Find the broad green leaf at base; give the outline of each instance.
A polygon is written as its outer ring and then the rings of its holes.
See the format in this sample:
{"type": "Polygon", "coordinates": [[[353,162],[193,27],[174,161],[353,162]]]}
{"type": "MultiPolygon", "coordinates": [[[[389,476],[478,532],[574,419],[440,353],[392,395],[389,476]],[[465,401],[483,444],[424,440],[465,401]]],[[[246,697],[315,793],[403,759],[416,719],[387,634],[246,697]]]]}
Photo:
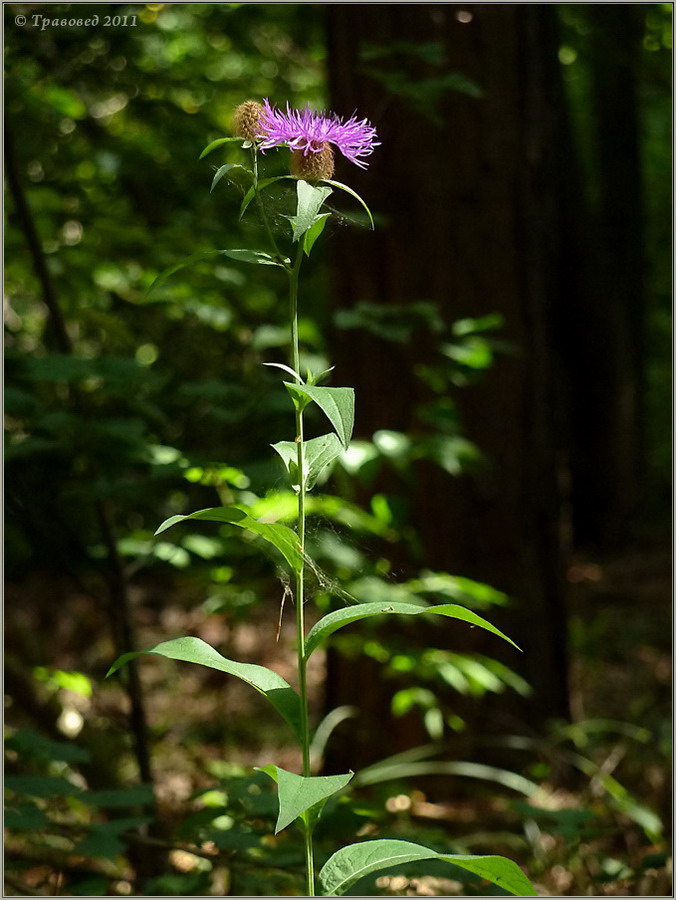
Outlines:
{"type": "Polygon", "coordinates": [[[394,602],[389,604],[385,603],[366,603],[340,609],[330,613],[317,622],[307,635],[305,647],[307,659],[323,640],[338,629],[354,621],[372,616],[389,614],[410,615],[439,615],[464,621],[473,626],[477,626],[500,637],[520,650],[513,641],[488,621],[474,612],[456,604],[446,604],[434,606],[421,606],[411,603],[394,602]]]}
{"type": "Polygon", "coordinates": [[[108,677],[128,662],[144,654],[155,655],[171,659],[199,664],[234,676],[247,683],[266,697],[272,705],[291,726],[298,738],[301,732],[300,697],[280,675],[265,667],[253,664],[241,663],[225,658],[207,643],[196,637],[187,636],[161,643],[148,650],[123,654],[115,661],[107,673],[108,677]]]}
{"type": "Polygon", "coordinates": [[[327,799],[347,785],[352,778],[354,773],[349,773],[344,775],[307,777],[292,773],[273,765],[259,768],[278,784],[279,813],[274,833],[277,834],[305,812],[314,807],[323,806],[327,799]]]}
{"type": "Polygon", "coordinates": [[[443,854],[411,842],[395,840],[374,840],[347,846],[338,851],[326,863],[319,874],[319,883],[322,896],[341,896],[359,879],[371,873],[403,864],[436,859],[445,861],[475,874],[517,896],[538,896],[529,880],[514,862],[504,857],[443,854]]]}

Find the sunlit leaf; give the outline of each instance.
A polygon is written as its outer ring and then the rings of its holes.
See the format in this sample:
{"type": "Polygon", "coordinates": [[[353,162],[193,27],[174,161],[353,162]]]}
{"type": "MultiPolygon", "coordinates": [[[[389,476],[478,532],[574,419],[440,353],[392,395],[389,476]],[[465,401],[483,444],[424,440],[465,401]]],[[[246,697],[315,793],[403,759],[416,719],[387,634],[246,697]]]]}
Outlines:
{"type": "Polygon", "coordinates": [[[413,603],[394,602],[390,604],[378,603],[367,603],[339,609],[323,617],[308,633],[305,646],[307,659],[321,642],[338,629],[352,622],[368,617],[391,614],[404,615],[438,615],[463,621],[493,633],[519,649],[513,641],[485,619],[468,609],[454,604],[447,604],[435,606],[420,606],[413,603]]]}
{"type": "Polygon", "coordinates": [[[323,203],[332,192],[331,188],[319,187],[301,179],[297,183],[297,215],[288,217],[292,227],[294,242],[298,241],[316,222],[319,211],[323,203]]]}
{"type": "Polygon", "coordinates": [[[348,445],[353,432],[354,422],[354,390],[350,388],[334,388],[292,384],[284,382],[293,399],[310,400],[316,403],[328,417],[344,447],[348,445]]]}
{"type": "Polygon", "coordinates": [[[296,534],[286,526],[281,524],[260,522],[249,515],[244,511],[235,507],[217,507],[197,511],[187,515],[175,515],[164,521],[155,532],[156,536],[178,523],[189,520],[202,520],[234,525],[250,531],[258,535],[278,549],[294,570],[299,571],[303,560],[296,534]]]}
{"type": "Polygon", "coordinates": [[[270,254],[260,251],[245,249],[223,250],[224,255],[237,261],[262,265],[271,265],[283,267],[285,262],[288,263],[289,259],[283,259],[275,257],[270,254]]]}
{"type": "Polygon", "coordinates": [[[317,216],[314,222],[306,232],[304,246],[303,248],[306,255],[309,256],[313,246],[323,231],[330,213],[324,213],[317,216]]]}
{"type": "Polygon", "coordinates": [[[353,189],[346,185],[336,181],[327,179],[323,179],[323,183],[328,184],[345,192],[357,199],[367,213],[372,229],[375,228],[373,217],[369,208],[365,202],[353,189]]]}
{"type": "Polygon", "coordinates": [[[279,812],[274,834],[277,834],[305,812],[311,808],[323,806],[328,798],[344,788],[352,778],[354,773],[349,773],[345,775],[306,777],[292,773],[273,765],[269,765],[258,769],[271,777],[278,784],[279,812]]]}
{"type": "Polygon", "coordinates": [[[222,145],[226,143],[238,141],[242,141],[242,137],[226,137],[224,138],[220,138],[215,140],[206,146],[202,151],[199,157],[199,160],[203,158],[207,155],[213,150],[222,145]]]}
{"type": "MultiPolygon", "coordinates": [[[[334,432],[304,442],[305,488],[310,491],[314,486],[321,472],[343,452],[343,446],[334,432]]],[[[293,486],[297,488],[299,481],[297,463],[298,446],[296,442],[283,441],[271,446],[280,455],[289,473],[293,486]]]]}
{"type": "Polygon", "coordinates": [[[190,662],[212,668],[234,676],[245,682],[267,697],[271,704],[291,726],[298,737],[301,727],[300,700],[296,693],[281,676],[266,667],[238,662],[225,658],[207,643],[196,637],[188,636],[163,642],[148,650],[123,654],[111,666],[106,677],[112,674],[128,662],[144,654],[155,655],[180,661],[190,662]]]}
{"type": "Polygon", "coordinates": [[[336,852],[326,863],[318,875],[322,896],[341,896],[357,881],[368,874],[404,864],[436,859],[444,861],[475,874],[516,896],[538,896],[529,880],[514,862],[503,857],[443,854],[411,842],[395,840],[374,840],[347,846],[336,852]]]}

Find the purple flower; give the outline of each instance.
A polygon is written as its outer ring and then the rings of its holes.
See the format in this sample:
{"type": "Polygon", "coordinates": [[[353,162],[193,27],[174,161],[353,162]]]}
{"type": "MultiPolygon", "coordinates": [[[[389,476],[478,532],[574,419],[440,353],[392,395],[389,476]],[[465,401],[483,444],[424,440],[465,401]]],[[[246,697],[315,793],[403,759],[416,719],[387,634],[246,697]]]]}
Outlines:
{"type": "Polygon", "coordinates": [[[375,130],[366,119],[360,120],[353,116],[345,122],[335,114],[327,115],[311,111],[309,105],[302,110],[291,109],[287,103],[286,114],[274,107],[265,98],[263,111],[258,124],[258,132],[262,139],[260,146],[262,150],[286,144],[294,151],[302,151],[304,157],[311,153],[319,153],[327,148],[328,144],[334,144],[347,159],[364,169],[368,163],[361,162],[360,158],[370,155],[375,147],[380,145],[375,140],[377,135],[375,130]]]}

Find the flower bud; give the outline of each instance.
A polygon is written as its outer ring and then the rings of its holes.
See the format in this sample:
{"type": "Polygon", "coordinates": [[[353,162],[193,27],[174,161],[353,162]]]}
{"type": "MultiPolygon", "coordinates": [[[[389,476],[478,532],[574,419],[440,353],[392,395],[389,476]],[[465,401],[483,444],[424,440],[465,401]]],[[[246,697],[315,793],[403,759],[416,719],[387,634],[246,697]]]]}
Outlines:
{"type": "Polygon", "coordinates": [[[311,151],[306,154],[299,149],[291,152],[290,170],[291,174],[297,177],[309,180],[331,179],[334,172],[334,154],[327,142],[321,149],[315,152],[311,151]]]}
{"type": "Polygon", "coordinates": [[[253,141],[260,137],[259,130],[259,121],[261,116],[264,112],[263,106],[255,101],[247,101],[236,108],[233,118],[233,133],[238,137],[253,141]]]}

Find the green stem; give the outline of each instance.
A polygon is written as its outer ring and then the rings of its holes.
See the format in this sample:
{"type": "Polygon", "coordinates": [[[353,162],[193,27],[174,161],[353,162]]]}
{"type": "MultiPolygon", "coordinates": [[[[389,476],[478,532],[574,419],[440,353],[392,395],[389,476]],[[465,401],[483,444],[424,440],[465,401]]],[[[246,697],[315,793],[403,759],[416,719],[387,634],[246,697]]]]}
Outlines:
{"type": "Polygon", "coordinates": [[[284,258],[280,252],[270,225],[265,208],[258,189],[259,176],[258,178],[258,154],[256,145],[254,143],[251,148],[252,152],[253,174],[253,184],[256,201],[267,236],[274,256],[278,258],[283,263],[284,258]]]}
{"type": "MultiPolygon", "coordinates": [[[[304,599],[304,562],[302,560],[300,569],[296,574],[296,587],[295,598],[299,689],[301,705],[301,733],[303,776],[310,777],[310,747],[305,646],[304,599]]],[[[292,269],[288,270],[290,307],[292,355],[292,367],[296,373],[300,374],[300,355],[298,329],[298,284],[299,272],[303,257],[305,239],[303,235],[300,240],[296,258],[292,269]]],[[[296,406],[295,416],[298,480],[299,478],[297,528],[298,541],[303,557],[305,549],[305,470],[303,420],[303,411],[296,406]]],[[[307,895],[314,898],[314,871],[312,829],[309,819],[305,819],[304,835],[307,885],[307,895]]],[[[300,384],[300,376],[296,380],[300,384]]]]}

